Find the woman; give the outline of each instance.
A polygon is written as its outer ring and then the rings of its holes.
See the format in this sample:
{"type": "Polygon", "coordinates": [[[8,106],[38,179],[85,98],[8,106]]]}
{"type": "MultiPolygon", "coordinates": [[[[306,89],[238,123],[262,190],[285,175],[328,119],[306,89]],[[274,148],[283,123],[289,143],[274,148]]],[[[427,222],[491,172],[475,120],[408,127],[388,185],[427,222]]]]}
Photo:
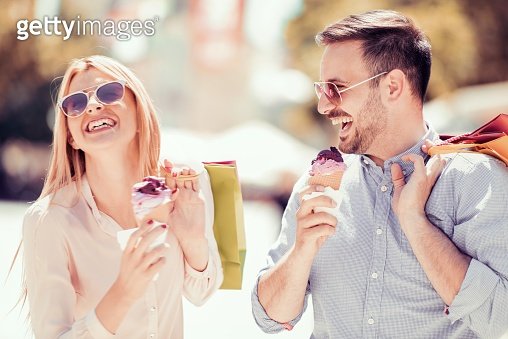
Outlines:
{"type": "MultiPolygon", "coordinates": [[[[182,293],[194,304],[201,305],[222,283],[222,268],[212,229],[213,217],[213,201],[206,171],[193,180],[173,180],[168,184],[175,192],[175,202],[168,209],[168,230],[165,244],[150,249],[151,242],[165,231],[166,224],[153,228],[153,220],[147,221],[132,234],[123,253],[117,243],[116,232],[135,227],[136,221],[131,204],[131,186],[146,176],[157,174],[160,144],[159,124],[152,104],[142,84],[130,70],[116,61],[103,56],[93,56],[73,61],[64,75],[58,96],[51,163],[40,198],[30,207],[25,216],[23,228],[25,280],[30,308],[31,324],[37,338],[183,338],[182,293]]],[[[183,170],[180,174],[193,174],[194,170],[183,170]]]]}

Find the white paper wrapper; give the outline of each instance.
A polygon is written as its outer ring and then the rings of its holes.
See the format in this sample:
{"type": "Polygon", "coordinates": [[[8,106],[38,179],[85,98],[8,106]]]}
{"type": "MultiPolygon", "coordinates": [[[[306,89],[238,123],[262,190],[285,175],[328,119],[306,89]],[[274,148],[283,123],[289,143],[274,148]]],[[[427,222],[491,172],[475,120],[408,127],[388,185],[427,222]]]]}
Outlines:
{"type": "Polygon", "coordinates": [[[304,196],[303,199],[305,200],[317,197],[323,195],[327,196],[334,200],[338,205],[334,208],[322,207],[318,207],[314,208],[314,212],[325,212],[330,214],[338,220],[338,213],[340,204],[342,200],[342,194],[341,190],[336,190],[330,187],[325,187],[324,192],[313,192],[304,196]]]}
{"type": "MultiPolygon", "coordinates": [[[[117,232],[117,241],[122,251],[124,251],[126,247],[128,241],[130,237],[138,228],[127,229],[117,232]]],[[[149,251],[162,244],[166,241],[167,234],[168,230],[167,229],[160,235],[148,246],[147,251],[149,251]]],[[[152,229],[162,224],[154,220],[154,224],[152,229]]],[[[153,279],[153,281],[158,280],[158,274],[156,274],[153,279]]]]}

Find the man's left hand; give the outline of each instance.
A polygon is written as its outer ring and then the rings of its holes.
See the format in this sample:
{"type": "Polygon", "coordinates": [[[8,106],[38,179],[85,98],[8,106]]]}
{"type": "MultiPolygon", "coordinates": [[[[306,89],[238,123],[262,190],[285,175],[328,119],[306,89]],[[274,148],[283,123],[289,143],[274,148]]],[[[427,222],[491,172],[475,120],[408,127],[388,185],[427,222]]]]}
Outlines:
{"type": "Polygon", "coordinates": [[[404,162],[411,161],[414,165],[414,171],[407,183],[405,181],[401,166],[398,164],[392,164],[391,169],[392,180],[394,187],[394,191],[392,201],[392,207],[399,220],[402,228],[406,221],[415,217],[425,217],[425,205],[432,189],[437,179],[441,173],[447,161],[438,156],[432,157],[426,166],[422,157],[415,154],[409,154],[401,158],[404,162]]]}

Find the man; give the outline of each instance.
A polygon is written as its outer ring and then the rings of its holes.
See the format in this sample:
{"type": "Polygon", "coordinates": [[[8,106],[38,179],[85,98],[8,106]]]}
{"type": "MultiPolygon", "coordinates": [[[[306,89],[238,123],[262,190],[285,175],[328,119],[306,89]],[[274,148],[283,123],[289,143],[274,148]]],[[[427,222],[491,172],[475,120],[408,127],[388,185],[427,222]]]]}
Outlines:
{"type": "Polygon", "coordinates": [[[321,64],[321,80],[315,87],[319,98],[318,111],[339,127],[339,148],[346,156],[347,169],[341,183],[343,198],[336,216],[312,211],[317,207],[334,207],[334,202],[326,196],[301,199],[305,195],[324,188],[306,185],[308,175],[304,175],[296,184],[283,217],[281,234],[268,256],[268,265],[261,270],[252,294],[253,312],[256,322],[266,332],[272,333],[291,328],[297,323],[305,309],[308,295],[312,294],[315,323],[312,338],[498,338],[508,329],[508,170],[502,162],[486,155],[460,153],[449,156],[446,161],[436,157],[427,162],[428,157],[422,150],[426,139],[435,140],[439,136],[424,122],[422,108],[431,68],[431,47],[423,33],[411,20],[396,12],[379,10],[348,17],[328,27],[316,37],[317,42],[325,46],[321,64]]]}

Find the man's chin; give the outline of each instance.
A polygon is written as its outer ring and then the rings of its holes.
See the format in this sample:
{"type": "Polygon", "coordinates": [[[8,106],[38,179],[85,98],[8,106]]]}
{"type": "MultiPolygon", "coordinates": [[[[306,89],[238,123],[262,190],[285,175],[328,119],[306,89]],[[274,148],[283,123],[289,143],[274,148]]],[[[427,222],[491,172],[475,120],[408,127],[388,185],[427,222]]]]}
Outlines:
{"type": "Polygon", "coordinates": [[[352,149],[350,147],[346,147],[349,145],[344,145],[341,141],[338,146],[338,149],[341,153],[346,154],[353,154],[352,149]]]}
{"type": "Polygon", "coordinates": [[[364,154],[360,148],[359,145],[355,145],[347,142],[342,141],[344,140],[339,140],[338,149],[341,153],[346,154],[364,154]]]}

